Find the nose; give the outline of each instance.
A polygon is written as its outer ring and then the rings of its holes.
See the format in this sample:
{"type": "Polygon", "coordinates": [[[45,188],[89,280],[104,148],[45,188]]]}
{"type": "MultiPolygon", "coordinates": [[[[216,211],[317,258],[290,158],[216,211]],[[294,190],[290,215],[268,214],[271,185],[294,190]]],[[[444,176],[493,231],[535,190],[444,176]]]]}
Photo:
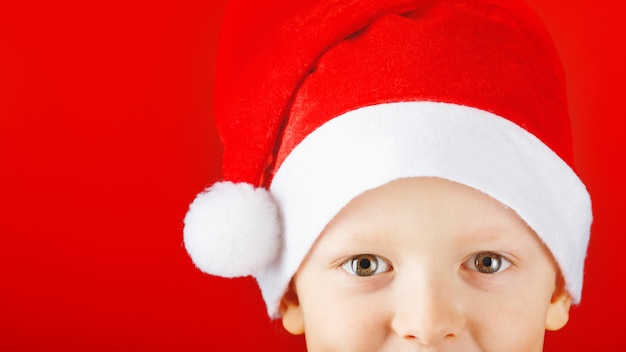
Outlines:
{"type": "Polygon", "coordinates": [[[439,346],[457,339],[465,328],[465,318],[461,311],[462,306],[452,286],[439,276],[434,276],[430,278],[422,277],[397,278],[394,292],[395,296],[394,309],[391,325],[392,330],[400,337],[406,340],[411,340],[424,346],[439,346]]]}

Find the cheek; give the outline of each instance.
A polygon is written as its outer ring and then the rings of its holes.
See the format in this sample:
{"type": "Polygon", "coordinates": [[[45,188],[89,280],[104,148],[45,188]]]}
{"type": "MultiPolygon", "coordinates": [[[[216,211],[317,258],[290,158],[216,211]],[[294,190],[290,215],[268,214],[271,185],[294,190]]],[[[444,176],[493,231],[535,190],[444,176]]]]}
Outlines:
{"type": "Polygon", "coordinates": [[[379,303],[381,298],[374,295],[357,295],[342,291],[335,285],[315,285],[308,287],[300,287],[307,290],[299,294],[300,302],[303,312],[305,328],[305,335],[308,349],[312,351],[325,350],[346,350],[365,351],[370,350],[375,346],[381,345],[385,338],[385,334],[388,330],[385,326],[384,310],[379,303]]]}
{"type": "Polygon", "coordinates": [[[527,321],[537,324],[537,320],[545,324],[545,318],[555,287],[556,276],[549,262],[545,263],[538,261],[541,265],[519,268],[513,267],[493,276],[482,276],[471,273],[471,278],[464,281],[465,288],[456,288],[460,292],[470,292],[465,298],[467,306],[474,310],[478,310],[490,313],[494,320],[510,320],[527,321]]]}
{"type": "Polygon", "coordinates": [[[474,298],[473,302],[466,302],[467,312],[467,327],[474,339],[482,346],[489,350],[488,346],[495,347],[499,350],[506,346],[506,351],[541,351],[545,330],[545,322],[549,299],[543,292],[532,292],[528,289],[523,292],[513,292],[507,295],[490,296],[478,301],[474,298]]]}

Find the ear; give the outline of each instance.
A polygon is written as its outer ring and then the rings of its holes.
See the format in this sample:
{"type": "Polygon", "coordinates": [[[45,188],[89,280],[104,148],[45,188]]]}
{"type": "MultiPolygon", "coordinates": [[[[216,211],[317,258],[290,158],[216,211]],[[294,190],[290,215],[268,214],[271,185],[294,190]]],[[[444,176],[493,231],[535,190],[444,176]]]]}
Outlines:
{"type": "Polygon", "coordinates": [[[298,300],[293,284],[291,284],[288,290],[282,298],[280,306],[280,312],[282,316],[282,324],[286,331],[294,335],[300,335],[304,333],[304,321],[301,307],[298,300]]]}
{"type": "Polygon", "coordinates": [[[554,331],[560,329],[565,326],[569,319],[569,312],[571,305],[571,298],[567,292],[563,290],[564,291],[557,292],[552,298],[550,305],[548,309],[548,313],[546,319],[546,330],[554,331]]]}

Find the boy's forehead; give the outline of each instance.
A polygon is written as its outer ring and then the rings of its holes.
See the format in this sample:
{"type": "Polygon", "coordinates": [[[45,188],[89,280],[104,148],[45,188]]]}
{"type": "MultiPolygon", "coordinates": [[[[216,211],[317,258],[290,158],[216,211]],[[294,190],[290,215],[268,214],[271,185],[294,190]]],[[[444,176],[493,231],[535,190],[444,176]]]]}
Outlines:
{"type": "Polygon", "coordinates": [[[395,244],[399,238],[393,234],[400,230],[414,230],[417,237],[442,232],[448,235],[455,235],[455,241],[478,241],[484,243],[508,241],[515,241],[520,237],[528,237],[529,233],[535,236],[533,231],[514,211],[495,199],[470,187],[448,180],[437,178],[416,177],[412,178],[396,180],[361,194],[353,199],[339,212],[322,233],[321,239],[327,237],[331,242],[346,241],[353,245],[384,243],[395,244]]]}

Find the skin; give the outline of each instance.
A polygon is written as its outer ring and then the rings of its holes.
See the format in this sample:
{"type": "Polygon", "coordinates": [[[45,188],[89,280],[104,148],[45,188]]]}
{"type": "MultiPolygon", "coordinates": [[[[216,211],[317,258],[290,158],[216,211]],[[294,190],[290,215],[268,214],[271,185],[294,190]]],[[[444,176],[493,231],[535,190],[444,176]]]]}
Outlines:
{"type": "Polygon", "coordinates": [[[284,328],[294,334],[305,334],[308,351],[510,351],[530,352],[542,350],[545,330],[557,330],[565,325],[569,317],[570,297],[561,288],[558,271],[549,252],[529,227],[513,211],[487,195],[464,185],[437,178],[409,178],[394,181],[357,196],[328,224],[293,279],[290,291],[284,296],[281,306],[284,328]]]}

